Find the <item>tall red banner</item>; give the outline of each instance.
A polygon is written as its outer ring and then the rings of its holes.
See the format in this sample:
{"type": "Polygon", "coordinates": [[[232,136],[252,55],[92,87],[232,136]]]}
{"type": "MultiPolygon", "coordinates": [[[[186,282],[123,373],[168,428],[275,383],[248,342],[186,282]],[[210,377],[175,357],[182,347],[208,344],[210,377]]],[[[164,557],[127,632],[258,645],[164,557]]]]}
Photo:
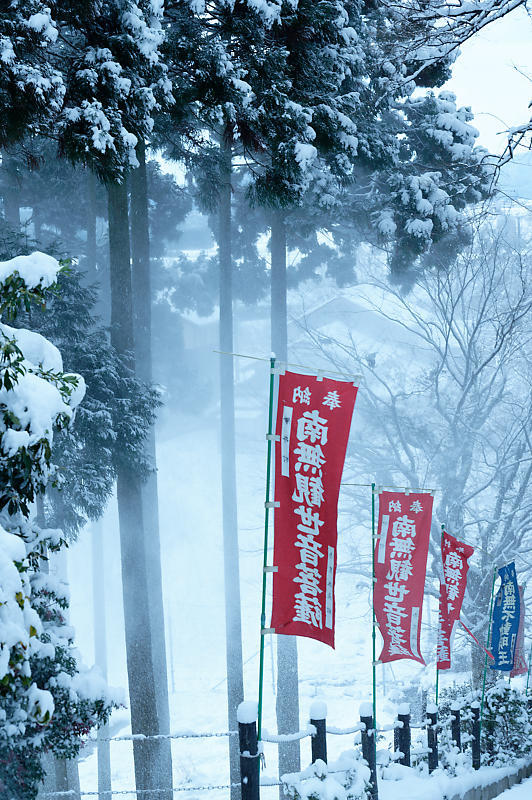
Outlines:
{"type": "Polygon", "coordinates": [[[474,548],[458,540],[447,532],[443,531],[441,544],[443,575],[444,581],[440,583],[439,616],[439,622],[437,648],[437,669],[442,670],[451,669],[451,645],[453,630],[460,617],[461,609],[467,584],[468,560],[474,552],[474,548]]]}
{"type": "Polygon", "coordinates": [[[276,423],[275,466],[274,562],[277,569],[273,576],[273,601],[271,625],[276,633],[314,638],[334,647],[335,612],[334,588],[336,571],[337,511],[339,491],[357,388],[353,383],[291,372],[279,376],[276,423]]]}
{"type": "Polygon", "coordinates": [[[519,585],[520,607],[521,611],[514,658],[514,666],[510,673],[510,677],[516,677],[528,673],[528,666],[526,658],[524,638],[525,615],[524,592],[524,587],[519,585]]]}
{"type": "Polygon", "coordinates": [[[425,663],[420,653],[420,637],[425,577],[432,516],[433,496],[427,493],[406,493],[384,491],[379,493],[379,513],[374,558],[375,569],[374,608],[379,627],[384,640],[380,661],[387,662],[406,658],[425,663]]]}

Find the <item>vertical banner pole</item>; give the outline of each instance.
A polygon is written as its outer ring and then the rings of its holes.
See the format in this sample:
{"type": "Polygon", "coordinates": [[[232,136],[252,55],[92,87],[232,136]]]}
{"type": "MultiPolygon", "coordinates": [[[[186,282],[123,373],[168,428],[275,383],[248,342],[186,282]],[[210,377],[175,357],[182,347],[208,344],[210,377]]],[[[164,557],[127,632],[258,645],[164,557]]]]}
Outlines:
{"type": "Polygon", "coordinates": [[[257,739],[261,741],[263,692],[264,666],[264,641],[266,622],[266,587],[268,548],[269,518],[270,489],[271,481],[272,442],[273,428],[274,381],[275,373],[275,359],[273,356],[270,360],[270,379],[267,454],[265,508],[264,544],[263,555],[261,622],[260,650],[259,663],[259,683],[257,739]]]}
{"type": "Polygon", "coordinates": [[[529,659],[527,678],[526,689],[526,696],[528,697],[529,686],[530,674],[532,662],[532,643],[531,645],[529,659]]]}
{"type": "MultiPolygon", "coordinates": [[[[486,646],[486,650],[489,650],[491,633],[492,618],[494,594],[494,589],[495,585],[497,568],[494,566],[491,593],[489,618],[488,633],[486,646]]],[[[481,702],[480,719],[480,731],[482,728],[483,714],[485,694],[485,690],[488,659],[488,655],[486,652],[485,659],[481,702]]]]}
{"type": "MultiPolygon", "coordinates": [[[[438,705],[439,691],[439,679],[438,658],[438,648],[437,646],[436,669],[435,699],[436,706],[438,705]]],[[[445,525],[443,522],[441,525],[441,532],[440,549],[442,552],[443,538],[443,534],[445,530],[445,525]]],[[[440,619],[440,614],[438,614],[437,641],[438,645],[439,630],[443,620],[440,619]]],[[[445,575],[444,571],[443,558],[442,559],[442,563],[444,594],[445,592],[445,575]]]]}
{"type": "Polygon", "coordinates": [[[375,733],[373,737],[374,744],[376,748],[376,732],[377,728],[376,705],[376,632],[375,597],[375,556],[376,542],[375,509],[375,483],[372,483],[372,575],[372,662],[373,720],[375,733]]]}

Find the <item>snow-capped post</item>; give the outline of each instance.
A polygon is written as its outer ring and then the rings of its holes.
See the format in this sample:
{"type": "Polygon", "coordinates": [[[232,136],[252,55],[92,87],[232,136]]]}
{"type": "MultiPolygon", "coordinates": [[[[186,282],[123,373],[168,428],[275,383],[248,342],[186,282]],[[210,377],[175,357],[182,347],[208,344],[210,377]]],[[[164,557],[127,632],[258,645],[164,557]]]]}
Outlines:
{"type": "Polygon", "coordinates": [[[471,705],[472,715],[473,713],[472,726],[472,740],[471,744],[472,750],[472,763],[473,769],[477,770],[480,769],[480,765],[481,761],[480,756],[481,751],[480,736],[480,704],[475,700],[471,705]]]}
{"type": "Polygon", "coordinates": [[[438,736],[437,731],[438,713],[438,709],[435,704],[429,703],[426,710],[427,722],[427,733],[428,757],[428,765],[429,773],[438,768],[438,762],[439,758],[438,749],[438,736]]]}
{"type": "Polygon", "coordinates": [[[257,703],[245,701],[238,706],[237,715],[239,734],[240,756],[241,790],[241,800],[259,800],[259,767],[260,763],[257,736],[257,703]]]}
{"type": "Polygon", "coordinates": [[[396,750],[400,751],[402,755],[399,761],[401,765],[411,767],[411,761],[410,756],[411,740],[410,717],[410,707],[408,703],[403,703],[399,706],[398,713],[398,726],[395,730],[396,736],[394,736],[394,746],[396,750]]]}
{"type": "Polygon", "coordinates": [[[452,740],[460,752],[461,750],[461,733],[460,728],[461,720],[460,709],[459,705],[456,701],[451,704],[451,736],[452,740]]]}
{"type": "Polygon", "coordinates": [[[374,728],[374,721],[372,713],[372,703],[365,702],[360,705],[360,720],[364,727],[361,732],[362,752],[363,757],[368,764],[370,771],[370,782],[369,795],[372,800],[378,800],[378,792],[376,762],[376,731],[374,728]]]}
{"type": "Polygon", "coordinates": [[[310,722],[316,729],[316,733],[312,735],[311,740],[312,763],[321,760],[327,763],[326,721],[327,707],[325,702],[316,700],[312,704],[310,710],[310,722]]]}

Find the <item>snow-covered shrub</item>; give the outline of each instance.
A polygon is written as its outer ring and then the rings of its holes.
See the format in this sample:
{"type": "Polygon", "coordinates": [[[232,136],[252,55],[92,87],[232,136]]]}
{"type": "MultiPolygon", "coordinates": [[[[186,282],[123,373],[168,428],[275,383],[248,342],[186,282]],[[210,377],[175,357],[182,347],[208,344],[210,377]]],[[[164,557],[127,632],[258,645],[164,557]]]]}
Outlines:
{"type": "MultiPolygon", "coordinates": [[[[31,800],[36,796],[38,782],[42,778],[41,755],[48,750],[59,756],[74,756],[79,749],[82,735],[108,718],[114,703],[100,677],[79,666],[73,646],[73,632],[64,619],[69,600],[65,588],[47,575],[47,554],[64,546],[63,532],[53,529],[41,529],[30,515],[35,498],[55,479],[51,458],[54,432],[70,424],[84,393],[84,381],[80,376],[64,374],[61,356],[56,347],[39,334],[0,323],[0,796],[16,800],[31,800]]],[[[28,309],[33,303],[44,304],[48,293],[55,290],[57,275],[63,267],[53,258],[39,252],[0,263],[0,310],[4,318],[14,319],[21,307],[28,309]]]]}
{"type": "Polygon", "coordinates": [[[473,714],[471,704],[479,699],[478,692],[472,692],[469,686],[463,684],[442,690],[440,696],[438,715],[439,724],[438,737],[439,766],[449,774],[455,776],[470,771],[472,757],[471,750],[473,714]],[[460,714],[461,750],[456,746],[452,738],[452,718],[457,710],[460,714]]]}
{"type": "Polygon", "coordinates": [[[286,795],[293,800],[366,800],[366,790],[369,784],[370,772],[366,763],[355,749],[343,753],[335,763],[329,765],[319,759],[301,772],[283,775],[281,779],[286,795]]]}
{"type": "Polygon", "coordinates": [[[532,728],[526,695],[519,689],[513,687],[508,682],[501,678],[486,692],[483,715],[482,732],[482,743],[483,761],[488,764],[499,765],[507,764],[509,759],[518,758],[530,754],[532,747],[532,728]]]}

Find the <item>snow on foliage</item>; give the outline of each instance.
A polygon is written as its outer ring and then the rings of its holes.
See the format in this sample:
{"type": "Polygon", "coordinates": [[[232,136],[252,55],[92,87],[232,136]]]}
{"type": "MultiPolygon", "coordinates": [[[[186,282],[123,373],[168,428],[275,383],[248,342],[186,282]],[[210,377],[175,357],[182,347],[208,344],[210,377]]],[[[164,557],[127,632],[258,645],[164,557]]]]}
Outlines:
{"type": "Polygon", "coordinates": [[[356,749],[343,752],[336,763],[328,765],[320,759],[300,772],[283,775],[281,779],[286,795],[293,800],[365,800],[370,774],[368,766],[356,749]]]}
{"type": "MultiPolygon", "coordinates": [[[[84,383],[80,376],[63,373],[60,353],[51,343],[37,333],[0,323],[0,429],[2,433],[0,459],[1,486],[0,501],[0,680],[2,699],[0,715],[0,795],[34,798],[42,772],[39,755],[48,750],[63,757],[75,755],[81,744],[80,736],[88,733],[91,727],[106,719],[117,700],[108,691],[100,677],[79,665],[72,645],[73,631],[66,623],[65,613],[68,607],[68,591],[43,571],[45,553],[59,550],[63,542],[61,531],[41,529],[31,517],[31,504],[53,478],[51,451],[54,432],[71,423],[75,409],[84,397],[84,383]]],[[[12,319],[22,305],[26,306],[33,300],[42,305],[64,266],[42,252],[0,263],[0,308],[12,319]]]]}

